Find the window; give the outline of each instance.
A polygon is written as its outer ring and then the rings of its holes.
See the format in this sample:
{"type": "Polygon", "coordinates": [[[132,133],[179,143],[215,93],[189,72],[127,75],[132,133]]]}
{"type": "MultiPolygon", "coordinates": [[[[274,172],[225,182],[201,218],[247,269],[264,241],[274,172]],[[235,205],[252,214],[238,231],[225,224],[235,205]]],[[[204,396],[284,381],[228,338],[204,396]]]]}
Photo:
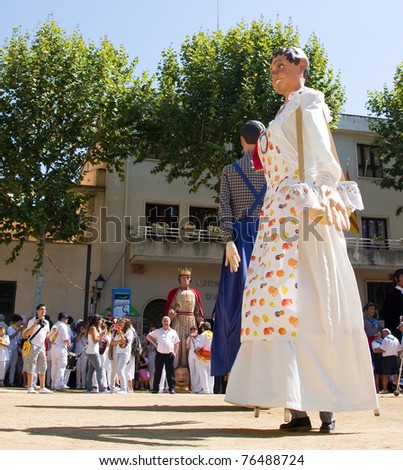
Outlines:
{"type": "Polygon", "coordinates": [[[361,144],[357,144],[358,173],[360,177],[379,178],[383,177],[382,167],[382,163],[379,157],[378,153],[378,149],[375,145],[361,144]]]}
{"type": "Polygon", "coordinates": [[[178,228],[178,223],[179,205],[170,205],[154,203],[146,203],[146,225],[150,226],[155,223],[163,224],[167,224],[171,228],[178,228]]]}
{"type": "Polygon", "coordinates": [[[207,207],[189,206],[189,222],[194,223],[196,229],[201,229],[206,230],[209,225],[218,225],[218,208],[211,207],[207,207]]]}
{"type": "Polygon", "coordinates": [[[362,237],[372,239],[381,239],[385,240],[388,238],[387,233],[387,220],[380,218],[367,218],[363,217],[361,220],[362,224],[362,237]]]}

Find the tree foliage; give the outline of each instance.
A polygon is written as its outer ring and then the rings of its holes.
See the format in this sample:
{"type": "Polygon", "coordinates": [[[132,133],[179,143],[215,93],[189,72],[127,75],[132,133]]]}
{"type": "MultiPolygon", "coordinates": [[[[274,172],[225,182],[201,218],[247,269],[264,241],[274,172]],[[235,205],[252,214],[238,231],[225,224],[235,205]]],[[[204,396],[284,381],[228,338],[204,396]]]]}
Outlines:
{"type": "MultiPolygon", "coordinates": [[[[280,23],[268,24],[261,20],[253,22],[250,26],[242,23],[228,30],[226,34],[219,30],[212,33],[200,32],[192,36],[187,36],[177,53],[171,48],[163,52],[157,75],[158,84],[153,111],[138,128],[141,143],[135,156],[137,163],[152,155],[159,158],[154,172],[166,171],[168,182],[180,177],[186,178],[193,192],[203,185],[218,191],[218,180],[223,166],[238,158],[240,150],[239,129],[248,119],[257,119],[266,124],[274,117],[281,104],[282,98],[274,93],[271,86],[269,59],[276,50],[286,45],[300,46],[299,33],[290,22],[284,25],[280,23]]],[[[324,48],[313,34],[304,47],[311,63],[311,77],[307,85],[319,89],[324,93],[334,116],[338,115],[345,100],[344,91],[340,84],[340,77],[329,67],[324,48]]]]}
{"type": "MultiPolygon", "coordinates": [[[[369,92],[369,99],[367,103],[367,108],[374,116],[370,121],[370,126],[378,135],[374,142],[378,147],[380,158],[382,162],[383,172],[383,178],[376,182],[383,188],[394,189],[397,191],[403,191],[403,61],[397,68],[394,78],[394,86],[390,91],[385,85],[382,91],[378,92],[377,91],[369,92]]],[[[398,206],[397,211],[398,216],[403,210],[403,206],[398,206]]]]}
{"type": "Polygon", "coordinates": [[[125,159],[133,152],[135,122],[141,107],[131,105],[135,99],[140,104],[151,91],[151,83],[146,76],[134,78],[135,62],[130,63],[123,48],[117,49],[105,38],[98,47],[93,43],[86,43],[77,30],[70,37],[50,18],[31,35],[15,29],[12,36],[0,50],[0,243],[9,244],[13,239],[18,242],[6,262],[14,261],[28,237],[33,237],[39,242],[34,271],[42,267],[45,238],[51,237],[55,240],[72,240],[85,229],[85,203],[89,196],[77,190],[85,175],[84,165],[104,163],[109,171],[116,171],[123,177],[125,159]]]}

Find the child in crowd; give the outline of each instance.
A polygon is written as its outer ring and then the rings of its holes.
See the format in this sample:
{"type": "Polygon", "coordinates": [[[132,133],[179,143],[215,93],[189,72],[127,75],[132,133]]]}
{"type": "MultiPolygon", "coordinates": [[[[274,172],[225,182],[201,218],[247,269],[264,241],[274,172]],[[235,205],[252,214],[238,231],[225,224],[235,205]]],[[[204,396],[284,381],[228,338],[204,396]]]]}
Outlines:
{"type": "Polygon", "coordinates": [[[138,388],[141,390],[149,390],[149,360],[147,356],[147,351],[144,351],[138,360],[138,388]]]}

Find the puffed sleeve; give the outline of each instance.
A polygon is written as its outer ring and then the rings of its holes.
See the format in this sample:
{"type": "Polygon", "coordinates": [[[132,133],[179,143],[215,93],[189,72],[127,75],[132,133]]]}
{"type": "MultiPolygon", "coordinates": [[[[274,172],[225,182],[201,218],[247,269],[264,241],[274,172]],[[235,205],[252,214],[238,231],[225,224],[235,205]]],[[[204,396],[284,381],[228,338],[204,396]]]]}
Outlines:
{"type": "Polygon", "coordinates": [[[331,150],[331,145],[327,121],[330,117],[330,113],[321,93],[311,90],[300,94],[300,104],[302,112],[303,126],[303,138],[305,169],[306,177],[316,181],[318,186],[325,185],[335,189],[341,175],[341,169],[331,150]]]}

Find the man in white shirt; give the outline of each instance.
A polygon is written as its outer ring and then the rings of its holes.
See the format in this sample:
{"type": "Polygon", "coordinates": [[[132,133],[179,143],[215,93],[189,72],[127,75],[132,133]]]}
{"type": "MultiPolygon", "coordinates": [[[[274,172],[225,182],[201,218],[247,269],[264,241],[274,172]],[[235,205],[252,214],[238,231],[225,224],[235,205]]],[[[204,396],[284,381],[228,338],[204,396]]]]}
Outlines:
{"type": "Polygon", "coordinates": [[[392,335],[390,330],[386,328],[382,329],[382,334],[383,340],[380,348],[382,351],[382,386],[383,390],[378,393],[383,394],[388,393],[388,376],[393,376],[394,383],[397,385],[398,363],[398,357],[402,351],[402,347],[396,337],[392,335]]]}
{"type": "Polygon", "coordinates": [[[166,379],[168,383],[169,393],[174,394],[175,392],[174,367],[174,358],[179,346],[180,340],[177,332],[170,327],[171,320],[168,316],[164,316],[162,320],[162,328],[157,329],[149,333],[146,338],[150,343],[154,345],[156,349],[155,366],[155,372],[153,386],[151,393],[158,393],[163,368],[165,365],[166,375],[166,379]]]}
{"type": "Polygon", "coordinates": [[[63,311],[58,314],[58,322],[53,326],[51,334],[56,336],[52,346],[52,364],[51,369],[52,385],[56,390],[64,392],[66,390],[64,376],[67,364],[68,354],[70,343],[70,334],[68,325],[69,315],[63,311]]]}
{"type": "Polygon", "coordinates": [[[45,341],[49,332],[49,322],[44,318],[46,313],[46,306],[43,304],[39,304],[36,309],[36,316],[29,321],[26,329],[23,334],[23,338],[30,338],[31,348],[29,353],[26,358],[27,377],[28,393],[36,393],[33,384],[34,372],[37,370],[40,386],[39,393],[48,394],[53,393],[45,387],[45,375],[47,366],[45,345],[45,341]]]}

